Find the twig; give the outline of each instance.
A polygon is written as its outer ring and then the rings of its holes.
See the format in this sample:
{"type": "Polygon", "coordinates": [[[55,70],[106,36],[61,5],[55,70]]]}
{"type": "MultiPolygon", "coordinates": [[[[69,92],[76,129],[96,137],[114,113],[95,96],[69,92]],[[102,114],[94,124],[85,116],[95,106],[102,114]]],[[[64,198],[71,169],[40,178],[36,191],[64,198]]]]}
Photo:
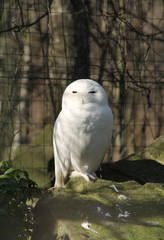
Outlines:
{"type": "Polygon", "coordinates": [[[49,14],[49,10],[45,10],[47,11],[42,15],[32,22],[28,24],[25,24],[23,23],[19,25],[12,27],[9,28],[4,30],[0,31],[0,34],[2,34],[6,32],[14,31],[18,32],[22,30],[23,29],[28,28],[36,24],[37,23],[43,18],[49,14]]]}

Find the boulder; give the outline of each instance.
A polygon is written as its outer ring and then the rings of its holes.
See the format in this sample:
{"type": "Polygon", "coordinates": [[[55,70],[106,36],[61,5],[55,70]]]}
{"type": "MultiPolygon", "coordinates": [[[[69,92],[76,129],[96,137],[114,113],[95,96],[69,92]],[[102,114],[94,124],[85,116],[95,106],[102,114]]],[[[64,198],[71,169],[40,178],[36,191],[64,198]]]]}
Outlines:
{"type": "Polygon", "coordinates": [[[128,160],[146,159],[152,159],[157,161],[163,164],[164,162],[164,136],[160,136],[160,137],[155,139],[149,146],[145,148],[137,154],[132,154],[126,157],[125,159],[128,160]]]}
{"type": "MultiPolygon", "coordinates": [[[[104,165],[98,174],[106,179],[98,179],[94,182],[87,183],[83,178],[77,178],[71,179],[63,189],[52,188],[48,190],[38,202],[35,208],[34,217],[35,225],[33,233],[32,240],[82,240],[86,239],[99,240],[119,239],[128,240],[160,240],[164,239],[164,176],[164,172],[163,159],[161,153],[164,149],[161,147],[158,153],[152,154],[148,153],[148,157],[142,154],[143,158],[139,158],[139,155],[128,157],[116,163],[108,165],[104,165]],[[159,155],[160,161],[151,157],[159,155]]],[[[163,142],[163,138],[159,140],[163,142]]],[[[151,145],[149,148],[153,149],[151,145]]]]}

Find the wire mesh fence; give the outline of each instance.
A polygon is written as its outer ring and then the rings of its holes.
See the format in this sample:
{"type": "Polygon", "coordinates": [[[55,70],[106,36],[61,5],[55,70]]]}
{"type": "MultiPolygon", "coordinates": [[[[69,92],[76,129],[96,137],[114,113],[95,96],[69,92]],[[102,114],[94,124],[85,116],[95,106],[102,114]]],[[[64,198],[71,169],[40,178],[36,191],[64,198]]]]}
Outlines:
{"type": "Polygon", "coordinates": [[[28,171],[31,177],[41,186],[48,186],[53,166],[53,160],[52,135],[54,122],[61,108],[61,97],[66,86],[73,81],[80,78],[89,78],[99,82],[105,89],[115,118],[113,138],[109,151],[105,157],[105,161],[116,161],[126,155],[137,151],[148,145],[157,137],[164,134],[164,64],[164,2],[160,0],[155,1],[103,0],[89,1],[77,0],[46,0],[11,0],[0,2],[0,137],[0,160],[12,160],[15,165],[28,171]]]}

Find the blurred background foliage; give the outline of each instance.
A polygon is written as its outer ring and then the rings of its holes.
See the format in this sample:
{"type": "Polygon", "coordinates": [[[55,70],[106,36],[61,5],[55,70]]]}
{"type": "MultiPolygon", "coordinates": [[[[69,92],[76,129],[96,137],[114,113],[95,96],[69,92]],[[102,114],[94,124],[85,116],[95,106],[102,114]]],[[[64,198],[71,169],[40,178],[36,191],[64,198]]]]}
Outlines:
{"type": "Polygon", "coordinates": [[[53,159],[52,136],[54,122],[61,108],[61,100],[62,94],[67,85],[78,78],[90,78],[99,82],[105,88],[115,119],[113,138],[109,152],[105,155],[105,161],[116,161],[127,154],[135,152],[148,145],[157,137],[164,134],[164,87],[164,7],[164,2],[160,0],[153,1],[149,0],[116,0],[98,0],[94,1],[84,0],[11,0],[7,1],[1,0],[0,5],[0,137],[0,160],[12,160],[15,166],[27,170],[31,177],[42,187],[49,187],[53,172],[53,159]]]}

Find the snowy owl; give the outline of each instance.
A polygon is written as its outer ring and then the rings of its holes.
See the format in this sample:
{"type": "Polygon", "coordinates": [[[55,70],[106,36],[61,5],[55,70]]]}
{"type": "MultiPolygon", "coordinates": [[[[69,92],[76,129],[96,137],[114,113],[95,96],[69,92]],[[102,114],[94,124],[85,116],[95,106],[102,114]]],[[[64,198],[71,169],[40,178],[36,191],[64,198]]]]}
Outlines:
{"type": "Polygon", "coordinates": [[[111,140],[113,128],[113,115],[108,103],[105,91],[101,85],[94,81],[89,79],[79,79],[68,85],[64,92],[62,100],[62,109],[55,123],[53,137],[55,165],[55,175],[56,179],[55,183],[55,187],[63,187],[67,182],[70,177],[83,176],[88,182],[96,179],[96,174],[94,173],[98,168],[109,146],[111,140]]]}

